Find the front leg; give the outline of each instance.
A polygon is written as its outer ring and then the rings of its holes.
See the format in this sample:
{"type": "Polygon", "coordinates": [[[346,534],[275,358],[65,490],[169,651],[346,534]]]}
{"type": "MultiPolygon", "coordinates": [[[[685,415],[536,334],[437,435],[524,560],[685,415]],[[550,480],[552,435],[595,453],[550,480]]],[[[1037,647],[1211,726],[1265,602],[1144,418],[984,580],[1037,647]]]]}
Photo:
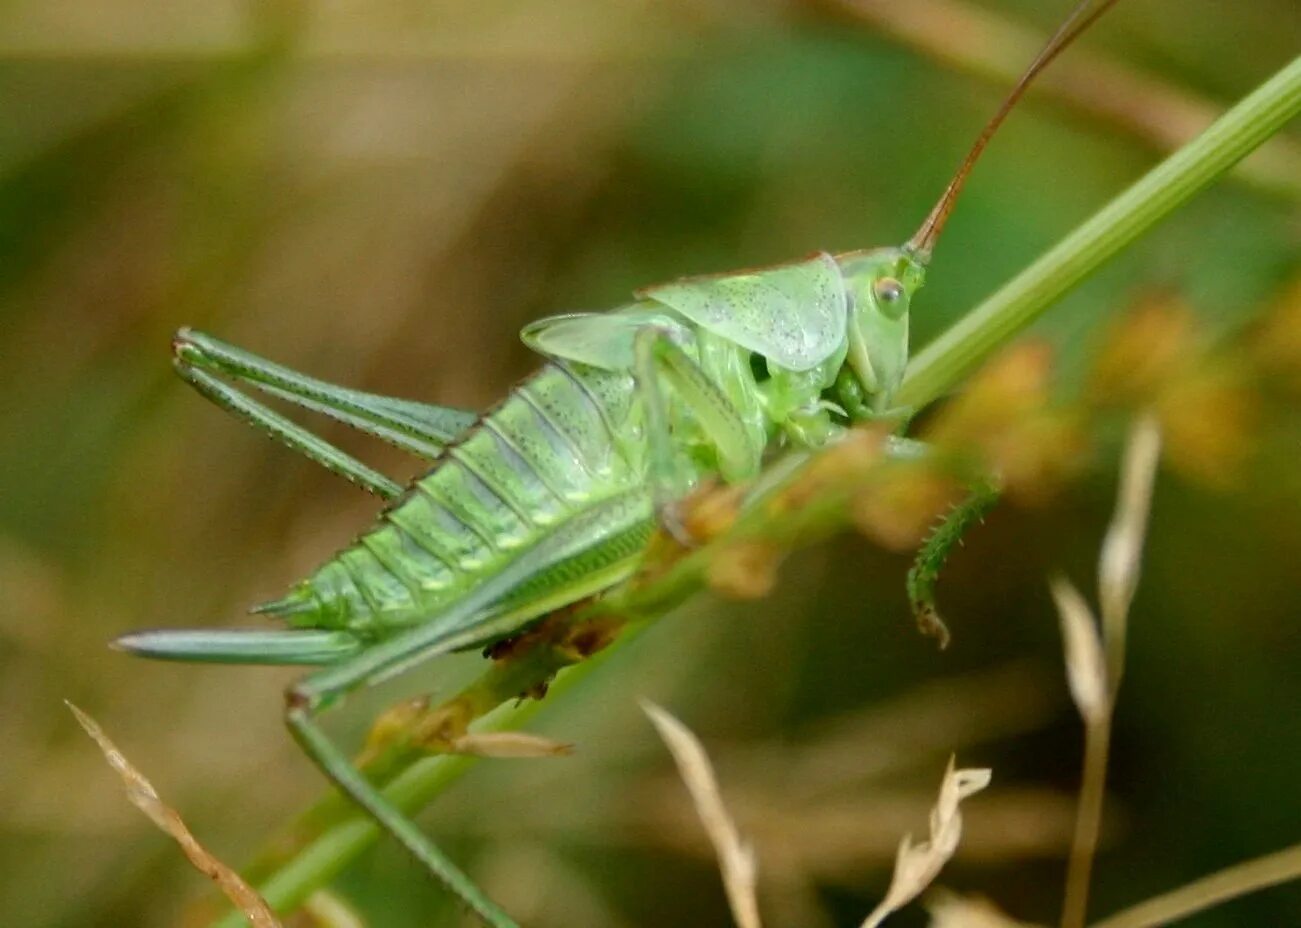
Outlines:
{"type": "Polygon", "coordinates": [[[835,421],[832,416],[833,409],[827,403],[820,401],[810,408],[797,410],[788,414],[782,423],[782,429],[791,441],[799,447],[814,449],[822,448],[833,442],[845,433],[845,427],[835,421]]]}
{"type": "Polygon", "coordinates": [[[903,435],[917,411],[914,406],[891,406],[888,397],[874,399],[867,394],[851,369],[846,366],[839,372],[834,387],[834,392],[848,418],[854,423],[869,423],[882,422],[889,423],[892,434],[903,435]]]}
{"type": "Polygon", "coordinates": [[[907,591],[916,622],[923,634],[937,639],[941,648],[947,647],[950,636],[935,604],[935,586],[942,568],[952,550],[961,542],[965,534],[991,510],[1000,496],[1000,487],[996,481],[984,478],[971,486],[967,497],[952,508],[944,515],[918,551],[914,563],[907,576],[907,591]]]}

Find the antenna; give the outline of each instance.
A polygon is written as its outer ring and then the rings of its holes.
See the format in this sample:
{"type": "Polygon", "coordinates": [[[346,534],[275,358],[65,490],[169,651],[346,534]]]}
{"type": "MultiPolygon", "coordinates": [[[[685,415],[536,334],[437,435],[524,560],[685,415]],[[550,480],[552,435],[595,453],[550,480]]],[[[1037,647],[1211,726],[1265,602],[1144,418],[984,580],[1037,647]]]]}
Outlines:
{"type": "Polygon", "coordinates": [[[905,247],[920,264],[926,264],[929,260],[935,243],[943,229],[958,197],[967,181],[972,169],[992,137],[1037,75],[1117,1],[1115,0],[1081,0],[1027,68],[984,127],[941,196],[924,221],[905,247]]]}

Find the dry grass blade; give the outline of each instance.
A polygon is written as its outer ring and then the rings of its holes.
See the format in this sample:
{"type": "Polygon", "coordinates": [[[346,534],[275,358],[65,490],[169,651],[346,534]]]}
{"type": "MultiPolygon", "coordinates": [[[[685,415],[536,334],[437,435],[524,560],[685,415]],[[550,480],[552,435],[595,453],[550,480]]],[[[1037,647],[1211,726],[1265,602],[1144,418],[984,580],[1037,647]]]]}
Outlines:
{"type": "Polygon", "coordinates": [[[1092,724],[1104,718],[1110,711],[1110,696],[1107,681],[1108,676],[1103,647],[1096,621],[1088,605],[1073,584],[1062,575],[1054,575],[1050,580],[1050,589],[1060,617],[1069,686],[1075,703],[1085,721],[1092,724]]]}
{"type": "Polygon", "coordinates": [[[69,701],[69,708],[85,731],[98,745],[110,766],[118,773],[124,783],[129,800],[163,831],[174,839],[195,867],[214,881],[234,906],[240,910],[255,928],[281,928],[281,924],[262,897],[234,871],[204,849],[193,836],[178,814],[163,802],[150,782],[132,765],[93,719],[69,701]]]}
{"type": "Polygon", "coordinates": [[[761,924],[755,890],[756,867],[752,850],[743,841],[723,802],[712,766],[702,745],[689,729],[661,707],[644,700],[642,706],[673,756],[681,776],[691,795],[702,823],[716,851],[730,908],[739,928],[760,928],[761,924]]]}
{"type": "Polygon", "coordinates": [[[1129,609],[1137,587],[1161,442],[1157,419],[1149,413],[1134,421],[1125,449],[1115,512],[1100,552],[1099,583],[1102,617],[1102,645],[1098,642],[1097,627],[1083,599],[1065,580],[1053,580],[1053,590],[1061,616],[1066,640],[1068,679],[1085,722],[1084,768],[1076,828],[1069,858],[1061,928],[1083,928],[1086,920],[1090,879],[1100,830],[1111,735],[1111,719],[1124,666],[1129,609]]]}
{"type": "Polygon", "coordinates": [[[1141,561],[1161,443],[1159,426],[1154,416],[1148,414],[1138,419],[1132,426],[1122,462],[1121,481],[1115,512],[1101,549],[1099,565],[1099,594],[1112,690],[1117,689],[1122,671],[1128,612],[1139,580],[1141,561]]]}
{"type": "Polygon", "coordinates": [[[928,894],[925,904],[931,918],[928,928],[1036,928],[1031,925],[1012,919],[992,903],[980,897],[965,896],[943,891],[928,894]]]}
{"type": "Polygon", "coordinates": [[[915,899],[931,884],[956,850],[961,837],[962,819],[959,807],[961,801],[986,787],[992,777],[989,769],[970,769],[956,770],[951,758],[941,785],[939,797],[930,815],[928,840],[914,845],[910,835],[903,837],[898,851],[893,877],[885,897],[863,922],[861,928],[876,928],[891,914],[915,899]]]}
{"type": "Polygon", "coordinates": [[[1155,928],[1173,923],[1212,906],[1246,894],[1301,878],[1301,843],[1282,850],[1238,864],[1140,904],[1094,924],[1091,928],[1155,928]]]}

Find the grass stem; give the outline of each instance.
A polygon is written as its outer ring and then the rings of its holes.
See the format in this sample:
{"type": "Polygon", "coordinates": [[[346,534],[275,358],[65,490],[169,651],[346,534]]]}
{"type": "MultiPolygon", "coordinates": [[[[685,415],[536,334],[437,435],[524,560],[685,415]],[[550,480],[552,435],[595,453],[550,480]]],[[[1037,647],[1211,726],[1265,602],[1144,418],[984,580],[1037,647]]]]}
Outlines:
{"type": "Polygon", "coordinates": [[[1111,709],[1094,719],[1085,722],[1085,753],[1081,791],[1067,873],[1061,928],[1084,928],[1087,917],[1087,905],[1093,865],[1100,833],[1111,736],[1111,709]]]}
{"type": "Polygon", "coordinates": [[[911,362],[896,400],[899,406],[921,408],[949,391],[995,350],[1045,312],[1062,295],[1278,131],[1301,111],[1301,59],[1300,55],[1218,119],[1198,137],[1151,170],[921,351],[911,362]]]}

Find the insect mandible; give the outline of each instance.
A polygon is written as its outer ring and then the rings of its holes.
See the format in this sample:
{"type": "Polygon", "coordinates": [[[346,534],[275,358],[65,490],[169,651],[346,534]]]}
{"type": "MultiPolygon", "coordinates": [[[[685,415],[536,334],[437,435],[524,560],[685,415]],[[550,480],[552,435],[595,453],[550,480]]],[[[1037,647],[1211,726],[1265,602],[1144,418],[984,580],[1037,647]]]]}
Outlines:
{"type": "Polygon", "coordinates": [[[631,302],[607,313],[557,316],[526,325],[521,338],[548,361],[486,416],[351,390],[310,378],[197,332],[181,329],[174,341],[176,369],[211,400],[387,502],[376,524],[280,598],[252,610],[284,621],[284,629],[142,631],[117,638],[116,647],[143,656],[172,660],[319,666],[288,690],[286,721],[295,738],[319,767],[487,924],[511,927],[512,920],[368,781],[320,729],[315,717],[349,693],[436,656],[509,638],[555,610],[600,593],[630,576],[656,526],[682,538],[675,504],[702,480],[745,481],[759,473],[767,454],[782,446],[816,448],[835,441],[853,422],[907,415],[891,405],[908,359],[910,305],[949,213],[987,142],[1036,75],[1116,0],[1083,0],[1034,59],[983,130],[929,215],[904,246],[813,256],[777,267],[681,280],[645,288],[631,302]],[[431,461],[430,469],[404,488],[226,382],[233,381],[333,418],[431,461]]]}

